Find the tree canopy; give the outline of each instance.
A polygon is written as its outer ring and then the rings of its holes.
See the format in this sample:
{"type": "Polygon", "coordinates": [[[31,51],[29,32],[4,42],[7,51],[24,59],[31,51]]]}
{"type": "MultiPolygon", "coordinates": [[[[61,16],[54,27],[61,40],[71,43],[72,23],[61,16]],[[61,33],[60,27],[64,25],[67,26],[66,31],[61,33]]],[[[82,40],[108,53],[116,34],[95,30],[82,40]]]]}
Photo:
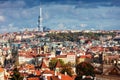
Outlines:
{"type": "Polygon", "coordinates": [[[11,80],[23,80],[23,76],[21,76],[18,69],[16,68],[14,68],[13,73],[14,74],[10,77],[12,77],[11,80]]]}
{"type": "Polygon", "coordinates": [[[70,76],[72,76],[74,72],[73,73],[72,64],[71,63],[67,63],[66,65],[65,63],[60,72],[60,73],[65,74],[65,72],[70,76]]]}
{"type": "Polygon", "coordinates": [[[104,36],[109,35],[113,37],[114,35],[115,37],[115,33],[111,32],[107,33],[96,33],[90,32],[86,33],[82,32],[77,32],[71,33],[73,32],[69,32],[67,33],[51,33],[46,35],[46,37],[48,37],[53,41],[66,41],[79,42],[80,38],[78,37],[83,36],[89,38],[87,39],[92,39],[99,40],[100,36],[104,36]]]}
{"type": "Polygon", "coordinates": [[[90,76],[95,77],[94,68],[90,63],[86,62],[83,62],[79,63],[76,67],[76,72],[77,76],[76,80],[79,80],[79,78],[82,79],[82,76],[85,75],[86,76],[90,76]]]}
{"type": "Polygon", "coordinates": [[[64,65],[64,61],[60,59],[52,59],[49,63],[49,67],[52,71],[54,69],[57,62],[59,60],[61,65],[63,66],[64,65]]]}

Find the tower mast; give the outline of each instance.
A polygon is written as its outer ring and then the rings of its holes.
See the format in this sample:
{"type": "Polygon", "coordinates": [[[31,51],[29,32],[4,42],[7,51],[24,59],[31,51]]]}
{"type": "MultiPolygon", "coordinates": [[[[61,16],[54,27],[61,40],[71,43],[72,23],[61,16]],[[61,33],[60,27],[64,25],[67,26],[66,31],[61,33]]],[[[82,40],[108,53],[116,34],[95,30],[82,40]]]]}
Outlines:
{"type": "Polygon", "coordinates": [[[40,3],[40,10],[38,18],[38,31],[43,32],[42,21],[43,20],[42,15],[42,8],[40,3]]]}

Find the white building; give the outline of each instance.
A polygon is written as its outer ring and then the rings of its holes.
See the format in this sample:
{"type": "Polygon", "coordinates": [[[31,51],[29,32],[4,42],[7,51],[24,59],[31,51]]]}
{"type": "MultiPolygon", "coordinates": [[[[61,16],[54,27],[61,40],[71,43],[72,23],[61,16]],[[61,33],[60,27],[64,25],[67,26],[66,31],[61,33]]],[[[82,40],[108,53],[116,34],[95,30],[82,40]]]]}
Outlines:
{"type": "Polygon", "coordinates": [[[4,75],[4,69],[2,68],[0,68],[0,80],[5,80],[4,75]]]}

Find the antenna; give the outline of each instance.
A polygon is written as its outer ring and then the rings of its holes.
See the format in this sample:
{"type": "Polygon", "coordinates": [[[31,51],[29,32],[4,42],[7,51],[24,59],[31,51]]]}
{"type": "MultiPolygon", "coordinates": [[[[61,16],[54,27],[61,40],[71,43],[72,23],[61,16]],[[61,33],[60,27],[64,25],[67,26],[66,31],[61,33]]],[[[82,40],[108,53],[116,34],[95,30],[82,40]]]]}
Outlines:
{"type": "Polygon", "coordinates": [[[42,16],[42,12],[41,1],[40,4],[40,10],[38,18],[38,31],[39,31],[43,32],[42,21],[43,20],[42,16]]]}
{"type": "Polygon", "coordinates": [[[40,6],[40,16],[42,16],[42,8],[40,6]]]}

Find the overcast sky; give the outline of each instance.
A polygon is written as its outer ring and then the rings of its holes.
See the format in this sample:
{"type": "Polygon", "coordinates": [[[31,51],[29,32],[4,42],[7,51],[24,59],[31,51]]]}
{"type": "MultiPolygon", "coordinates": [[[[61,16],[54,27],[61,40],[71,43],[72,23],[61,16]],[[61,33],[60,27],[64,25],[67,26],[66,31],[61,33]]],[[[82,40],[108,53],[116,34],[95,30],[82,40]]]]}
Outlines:
{"type": "Polygon", "coordinates": [[[51,29],[58,30],[120,30],[120,0],[0,0],[0,33],[7,32],[16,31],[20,31],[26,28],[33,29],[37,29],[37,24],[39,13],[40,3],[43,11],[43,13],[42,11],[43,17],[43,26],[45,26],[51,29]]]}

